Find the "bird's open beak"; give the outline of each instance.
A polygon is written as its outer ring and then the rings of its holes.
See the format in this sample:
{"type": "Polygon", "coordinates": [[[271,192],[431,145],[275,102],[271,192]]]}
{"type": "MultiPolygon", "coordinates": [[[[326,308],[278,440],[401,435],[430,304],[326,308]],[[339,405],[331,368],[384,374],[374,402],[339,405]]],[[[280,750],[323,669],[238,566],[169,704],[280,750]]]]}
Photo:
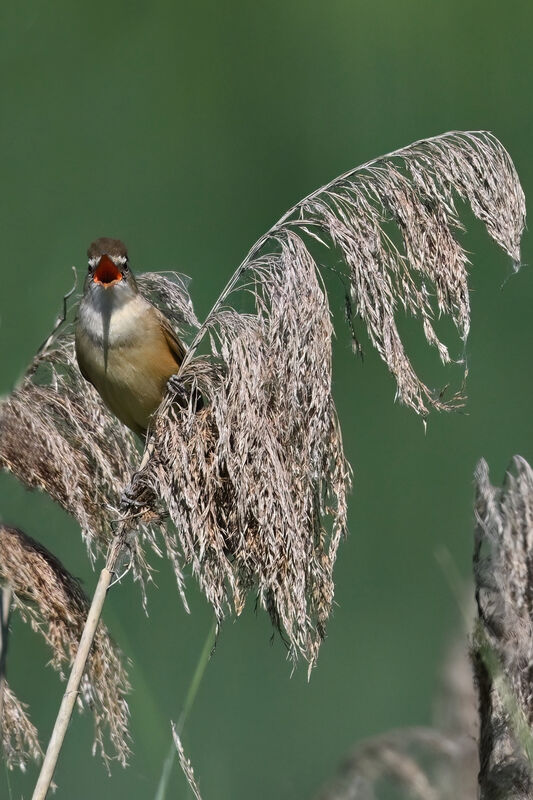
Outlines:
{"type": "Polygon", "coordinates": [[[120,270],[111,258],[104,254],[100,259],[93,276],[93,281],[102,285],[107,289],[122,280],[122,274],[120,270]]]}

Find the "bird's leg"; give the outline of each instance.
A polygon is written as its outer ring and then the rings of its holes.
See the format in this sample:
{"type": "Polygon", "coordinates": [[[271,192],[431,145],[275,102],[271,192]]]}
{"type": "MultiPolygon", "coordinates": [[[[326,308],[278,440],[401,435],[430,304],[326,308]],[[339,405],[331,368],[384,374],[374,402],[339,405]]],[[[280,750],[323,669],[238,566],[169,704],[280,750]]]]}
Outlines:
{"type": "Polygon", "coordinates": [[[153,452],[154,446],[153,441],[149,440],[144,452],[141,462],[137,471],[133,473],[131,480],[122,491],[120,499],[120,506],[121,510],[127,511],[132,509],[137,510],[150,504],[149,499],[152,495],[151,491],[145,487],[137,487],[137,480],[139,475],[149,460],[153,452]]]}

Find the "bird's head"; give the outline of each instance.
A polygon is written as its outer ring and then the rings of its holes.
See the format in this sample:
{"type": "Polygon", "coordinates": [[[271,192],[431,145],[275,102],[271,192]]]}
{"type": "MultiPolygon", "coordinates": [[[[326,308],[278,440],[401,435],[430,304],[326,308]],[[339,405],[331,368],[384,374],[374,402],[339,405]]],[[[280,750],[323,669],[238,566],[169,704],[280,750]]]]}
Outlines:
{"type": "Polygon", "coordinates": [[[91,243],[87,251],[88,259],[88,272],[84,291],[97,292],[108,292],[123,295],[138,291],[135,279],[129,267],[127,249],[122,241],[107,237],[102,237],[91,243]]]}

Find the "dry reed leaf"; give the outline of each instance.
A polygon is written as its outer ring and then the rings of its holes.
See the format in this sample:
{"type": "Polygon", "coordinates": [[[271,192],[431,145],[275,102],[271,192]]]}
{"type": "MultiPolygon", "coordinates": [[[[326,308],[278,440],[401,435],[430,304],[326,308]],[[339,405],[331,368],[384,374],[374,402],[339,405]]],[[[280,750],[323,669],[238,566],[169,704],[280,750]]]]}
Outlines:
{"type": "MultiPolygon", "coordinates": [[[[67,572],[55,556],[39,543],[17,529],[0,524],[0,581],[9,585],[13,593],[13,607],[34,630],[42,635],[52,651],[51,664],[64,680],[77,652],[78,645],[87,616],[89,603],[78,581],[67,572]]],[[[128,707],[125,697],[130,688],[121,653],[111,639],[104,625],[100,621],[82,681],[78,701],[79,709],[89,708],[94,716],[95,732],[93,752],[99,751],[107,766],[113,757],[125,766],[129,752],[128,707]],[[105,746],[107,735],[115,752],[110,757],[105,746]]]]}

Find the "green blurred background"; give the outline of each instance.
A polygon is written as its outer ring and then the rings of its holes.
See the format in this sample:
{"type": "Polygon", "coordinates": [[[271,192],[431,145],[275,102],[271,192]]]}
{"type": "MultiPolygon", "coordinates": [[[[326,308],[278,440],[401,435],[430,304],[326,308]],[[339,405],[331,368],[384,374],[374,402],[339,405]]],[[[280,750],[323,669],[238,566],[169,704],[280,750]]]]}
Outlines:
{"type": "MultiPolygon", "coordinates": [[[[134,269],[175,269],[190,275],[197,313],[202,317],[251,243],[293,202],[342,171],[414,140],[453,129],[491,129],[510,150],[528,195],[533,187],[531,160],[532,4],[435,0],[204,2],[94,0],[90,3],[4,0],[1,9],[1,175],[0,392],[9,392],[49,329],[72,278],[72,263],[84,270],[86,245],[98,235],[121,236],[128,244],[134,269]]],[[[512,266],[467,212],[466,246],[472,255],[472,331],[468,344],[468,402],[465,413],[431,416],[427,434],[416,415],[394,404],[394,384],[376,354],[369,351],[363,364],[352,357],[347,336],[340,329],[335,348],[334,385],[348,456],[355,470],[348,540],[342,545],[336,571],[336,608],[310,684],[303,663],[293,675],[278,637],[271,643],[268,618],[250,607],[239,620],[226,622],[185,731],[184,742],[198,775],[205,800],[310,799],[354,742],[396,726],[428,723],[447,640],[461,624],[460,604],[436,555],[445,547],[464,580],[469,577],[473,527],[472,476],[478,458],[487,457],[493,481],[501,482],[510,457],[517,452],[532,460],[531,303],[533,280],[529,265],[501,287],[512,266]]],[[[74,717],[57,772],[58,798],[153,798],[170,738],[169,718],[176,721],[212,617],[192,578],[188,582],[192,615],[183,612],[168,565],[161,560],[145,617],[137,588],[128,580],[111,592],[105,611],[106,621],[131,662],[134,755],[127,771],[115,766],[111,779],[90,752],[91,716],[74,717]]],[[[92,592],[96,581],[74,522],[38,492],[30,495],[9,476],[0,475],[0,516],[45,543],[92,592]]],[[[40,640],[16,620],[9,659],[9,678],[46,742],[62,689],[40,640]]],[[[455,370],[435,371],[419,336],[415,344],[415,360],[443,385],[455,370]]],[[[12,797],[30,796],[36,772],[10,774],[12,797]]],[[[169,797],[187,797],[186,781],[175,767],[169,797]]],[[[338,321],[342,323],[342,297],[331,298],[338,321]]],[[[0,771],[0,797],[9,797],[4,770],[0,771]]],[[[523,261],[530,262],[528,237],[524,238],[523,261]]]]}

